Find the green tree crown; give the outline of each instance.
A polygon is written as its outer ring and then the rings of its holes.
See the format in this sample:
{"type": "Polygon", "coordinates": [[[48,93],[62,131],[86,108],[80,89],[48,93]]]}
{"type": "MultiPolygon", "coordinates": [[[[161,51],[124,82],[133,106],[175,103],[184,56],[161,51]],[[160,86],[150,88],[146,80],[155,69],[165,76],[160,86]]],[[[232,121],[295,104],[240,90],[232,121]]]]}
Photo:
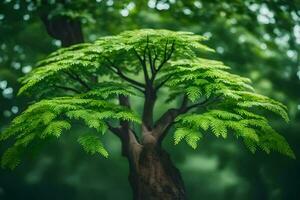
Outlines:
{"type": "Polygon", "coordinates": [[[294,159],[295,155],[284,138],[272,128],[267,118],[269,112],[276,114],[288,122],[287,108],[281,103],[262,95],[255,93],[249,79],[227,72],[230,68],[219,61],[208,59],[208,53],[215,51],[202,43],[207,38],[188,32],[177,32],[166,30],[143,29],[141,30],[127,31],[115,36],[102,37],[92,43],[85,43],[58,50],[39,62],[33,71],[21,79],[22,86],[18,94],[28,94],[34,96],[36,101],[12,121],[10,125],[0,135],[0,141],[13,137],[16,141],[4,154],[2,158],[2,166],[13,168],[19,164],[21,155],[35,142],[55,137],[60,137],[63,131],[70,129],[75,120],[82,120],[88,127],[96,130],[98,134],[82,134],[77,140],[89,154],[98,153],[107,158],[108,154],[101,140],[101,135],[109,131],[117,133],[116,124],[128,123],[130,127],[141,127],[152,131],[155,137],[161,141],[171,126],[175,126],[174,139],[175,144],[184,141],[194,149],[206,133],[211,133],[218,137],[226,138],[229,133],[243,140],[246,146],[254,153],[258,148],[266,152],[277,151],[294,159]],[[158,92],[163,88],[167,95],[166,102],[178,99],[183,102],[176,108],[172,108],[166,111],[159,119],[154,122],[153,117],[153,110],[158,92]],[[142,116],[138,115],[123,99],[127,100],[132,96],[144,98],[145,104],[142,116]]]}

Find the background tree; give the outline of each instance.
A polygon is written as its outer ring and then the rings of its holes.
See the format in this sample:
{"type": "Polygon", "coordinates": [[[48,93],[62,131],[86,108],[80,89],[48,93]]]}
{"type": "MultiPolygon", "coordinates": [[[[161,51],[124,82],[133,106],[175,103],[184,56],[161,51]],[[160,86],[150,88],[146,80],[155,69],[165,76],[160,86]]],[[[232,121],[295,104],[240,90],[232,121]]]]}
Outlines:
{"type": "MultiPolygon", "coordinates": [[[[284,133],[297,155],[299,151],[299,137],[297,133],[299,129],[299,94],[298,90],[300,81],[297,74],[299,66],[299,4],[295,1],[286,1],[276,2],[247,0],[238,2],[224,1],[166,1],[162,0],[152,1],[92,1],[88,4],[84,1],[53,1],[41,11],[39,1],[4,0],[0,4],[0,92],[0,127],[4,127],[19,112],[25,108],[29,99],[24,96],[16,97],[16,92],[20,86],[16,80],[34,68],[35,62],[61,46],[62,42],[49,36],[40,17],[41,12],[46,12],[51,16],[66,16],[80,20],[85,41],[94,41],[98,36],[116,34],[123,30],[145,27],[162,28],[190,31],[213,38],[206,43],[216,48],[217,52],[213,57],[231,66],[233,71],[251,78],[257,91],[284,102],[288,107],[291,120],[289,124],[273,119],[276,129],[284,133]]],[[[299,161],[272,154],[268,156],[258,153],[254,156],[243,150],[238,143],[229,136],[226,140],[218,140],[213,137],[201,143],[201,151],[193,151],[183,145],[172,146],[173,141],[165,142],[165,147],[175,158],[176,165],[180,167],[190,199],[208,198],[213,199],[239,199],[243,198],[254,199],[298,199],[299,171],[299,161]]],[[[110,159],[105,161],[83,154],[71,135],[66,134],[57,142],[48,142],[39,155],[31,157],[12,173],[6,170],[0,170],[0,197],[4,199],[37,198],[42,196],[46,199],[93,199],[97,198],[112,199],[131,199],[126,180],[127,165],[119,155],[119,144],[111,134],[103,135],[103,141],[109,144],[110,159]],[[103,173],[111,166],[115,166],[115,173],[103,173]],[[65,151],[66,146],[70,151],[65,151]]],[[[78,127],[71,131],[73,136],[85,132],[83,128],[78,127]]],[[[164,106],[164,102],[157,100],[157,107],[164,106]]],[[[2,152],[10,143],[8,142],[0,147],[2,152]]],[[[141,106],[142,102],[137,99],[136,106],[141,106]]],[[[167,135],[166,140],[172,140],[171,136],[167,135]]]]}
{"type": "Polygon", "coordinates": [[[230,69],[221,62],[200,57],[204,52],[214,51],[200,42],[205,39],[189,32],[173,32],[165,30],[156,30],[147,29],[136,31],[128,31],[116,36],[103,37],[92,44],[82,44],[59,50],[40,62],[37,68],[22,79],[22,86],[19,93],[36,93],[37,99],[46,98],[37,102],[32,105],[13,121],[11,125],[1,135],[1,141],[14,136],[17,142],[4,153],[1,165],[13,168],[19,163],[19,157],[27,146],[42,139],[47,139],[51,136],[59,137],[64,129],[69,130],[71,126],[70,119],[83,120],[86,125],[97,130],[98,133],[93,135],[83,134],[77,140],[89,154],[99,153],[107,158],[108,154],[99,138],[100,132],[104,133],[107,129],[119,137],[122,144],[122,154],[128,159],[130,168],[130,182],[133,189],[134,199],[186,199],[185,191],[180,174],[163,148],[161,144],[172,125],[176,124],[176,130],[174,136],[176,144],[184,139],[191,147],[196,148],[198,142],[203,136],[201,131],[211,132],[218,137],[226,138],[229,131],[242,138],[249,149],[253,152],[259,147],[268,153],[273,149],[293,158],[294,154],[283,137],[276,132],[269,124],[267,119],[260,114],[256,114],[255,108],[263,108],[279,115],[288,122],[288,116],[285,105],[261,95],[255,94],[249,79],[231,74],[224,70],[230,69]],[[177,108],[169,108],[155,121],[155,103],[158,97],[165,98],[168,103],[176,98],[183,98],[181,105],[177,108]],[[129,96],[139,96],[140,92],[144,100],[140,119],[135,115],[131,105],[135,101],[130,101],[129,96]],[[131,77],[143,73],[143,82],[131,77]],[[158,92],[164,88],[168,89],[168,95],[162,95],[158,92]],[[140,128],[136,127],[132,122],[141,124],[140,128]],[[119,121],[117,126],[113,125],[114,120],[119,121]],[[117,106],[114,102],[117,98],[119,102],[117,106]],[[138,129],[141,134],[137,135],[138,129]],[[109,79],[105,80],[106,75],[109,79]]]}

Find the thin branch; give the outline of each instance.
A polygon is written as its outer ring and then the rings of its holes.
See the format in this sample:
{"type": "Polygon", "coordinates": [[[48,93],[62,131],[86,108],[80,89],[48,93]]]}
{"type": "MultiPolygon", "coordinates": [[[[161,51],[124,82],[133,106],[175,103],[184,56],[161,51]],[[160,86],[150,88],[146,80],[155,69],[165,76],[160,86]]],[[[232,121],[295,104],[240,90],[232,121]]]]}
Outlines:
{"type": "Polygon", "coordinates": [[[174,123],[175,118],[179,115],[187,112],[194,108],[196,108],[202,106],[202,107],[209,104],[213,103],[219,100],[221,96],[221,95],[218,96],[212,99],[207,99],[201,102],[188,106],[187,107],[188,101],[187,95],[186,97],[185,95],[181,106],[179,109],[176,109],[172,108],[165,112],[162,116],[156,123],[154,127],[153,135],[157,138],[157,140],[161,142],[167,133],[166,130],[168,130],[170,126],[174,123]]]}
{"type": "Polygon", "coordinates": [[[156,74],[156,66],[155,68],[156,64],[156,60],[158,59],[159,55],[159,54],[154,48],[154,50],[155,54],[154,52],[155,56],[153,60],[153,67],[156,74]]]}
{"type": "Polygon", "coordinates": [[[205,105],[206,104],[209,102],[209,99],[207,99],[203,101],[189,106],[186,108],[186,112],[194,108],[205,105]]]}
{"type": "Polygon", "coordinates": [[[109,130],[118,137],[122,140],[123,140],[122,136],[122,132],[120,128],[114,127],[108,123],[106,123],[108,127],[109,130]]]}
{"type": "Polygon", "coordinates": [[[91,90],[91,88],[86,82],[82,80],[78,74],[75,74],[75,76],[80,83],[88,90],[91,90]]]}
{"type": "Polygon", "coordinates": [[[152,56],[151,51],[148,46],[148,56],[151,72],[152,77],[151,78],[151,82],[153,80],[153,76],[155,76],[155,75],[156,71],[155,73],[154,60],[156,58],[152,59],[152,56]]]}
{"type": "Polygon", "coordinates": [[[118,137],[119,137],[122,142],[126,142],[125,140],[130,144],[130,143],[134,143],[139,144],[138,139],[137,141],[137,137],[135,133],[132,129],[129,129],[128,135],[127,139],[126,139],[125,139],[125,135],[123,133],[122,129],[119,127],[114,127],[108,123],[107,124],[107,125],[110,131],[118,137]]]}
{"type": "MultiPolygon", "coordinates": [[[[144,62],[143,69],[145,77],[145,81],[148,85],[151,84],[150,81],[149,75],[147,70],[146,57],[146,53],[148,49],[149,51],[149,37],[147,34],[147,40],[145,49],[144,47],[143,56],[143,60],[144,62]]],[[[151,64],[151,58],[150,56],[149,60],[150,66],[151,64]]]]}
{"type": "Polygon", "coordinates": [[[147,52],[150,68],[152,77],[151,78],[151,82],[152,84],[153,77],[155,74],[155,70],[156,72],[154,65],[154,61],[153,63],[154,59],[153,61],[152,56],[151,49],[149,47],[149,38],[147,35],[147,44],[146,48],[148,53],[147,52]]]}
{"type": "MultiPolygon", "coordinates": [[[[156,60],[158,57],[158,55],[155,56],[154,61],[154,66],[153,64],[155,71],[155,72],[153,76],[151,78],[151,82],[154,82],[155,78],[158,73],[162,68],[166,62],[170,60],[175,49],[175,40],[173,40],[171,47],[171,49],[168,54],[167,48],[168,46],[168,39],[165,46],[163,59],[162,61],[157,68],[156,70],[155,64],[156,60]]],[[[160,85],[159,87],[161,87],[160,85]]]]}
{"type": "Polygon", "coordinates": [[[170,78],[174,75],[171,75],[169,76],[155,87],[155,91],[158,91],[169,79],[170,81],[170,78]]]}
{"type": "Polygon", "coordinates": [[[142,93],[144,94],[145,92],[146,91],[134,85],[132,85],[130,86],[136,89],[142,93]]]}
{"type": "Polygon", "coordinates": [[[133,48],[133,50],[140,62],[142,66],[146,85],[145,88],[144,95],[145,93],[145,99],[143,109],[142,120],[145,126],[149,129],[151,129],[153,124],[153,112],[154,106],[156,99],[156,95],[155,91],[153,87],[153,79],[152,79],[155,75],[155,70],[152,65],[152,59],[151,52],[149,46],[149,38],[147,35],[147,43],[144,49],[142,58],[135,48],[133,48]],[[146,61],[146,56],[148,56],[151,70],[151,71],[153,73],[150,81],[149,77],[146,61]],[[147,53],[148,50],[148,55],[147,53]]]}
{"type": "Polygon", "coordinates": [[[138,53],[134,47],[133,50],[140,62],[142,66],[143,70],[143,72],[146,84],[148,85],[150,84],[149,80],[150,81],[147,70],[145,58],[145,51],[147,50],[144,50],[144,58],[141,57],[138,53]]]}
{"type": "MultiPolygon", "coordinates": [[[[132,130],[130,125],[131,125],[129,121],[127,121],[123,120],[125,121],[120,121],[120,124],[123,131],[127,138],[128,136],[129,142],[134,142],[138,143],[137,141],[138,138],[134,130],[132,130]],[[132,135],[133,133],[133,137],[132,135]]],[[[119,96],[119,103],[120,105],[128,108],[129,109],[131,108],[130,101],[128,96],[120,95],[119,96]]]]}
{"type": "Polygon", "coordinates": [[[110,63],[111,67],[108,66],[109,69],[113,72],[118,75],[126,81],[132,84],[140,87],[145,88],[145,85],[128,77],[124,75],[122,71],[116,66],[115,67],[114,63],[107,58],[105,59],[110,63]]]}
{"type": "Polygon", "coordinates": [[[65,73],[72,79],[78,82],[84,87],[88,90],[92,90],[91,89],[86,82],[83,81],[80,77],[80,76],[73,72],[73,74],[69,72],[65,71],[63,72],[65,73]]]}
{"type": "Polygon", "coordinates": [[[72,91],[79,94],[82,93],[80,91],[74,88],[71,88],[71,87],[56,85],[55,83],[54,87],[65,90],[70,91],[72,91]]]}
{"type": "Polygon", "coordinates": [[[201,102],[191,105],[187,107],[185,112],[186,112],[192,109],[197,107],[202,106],[213,103],[219,100],[222,95],[220,95],[212,99],[207,99],[201,102]]]}
{"type": "Polygon", "coordinates": [[[183,98],[182,103],[180,107],[176,109],[175,108],[171,108],[164,113],[161,117],[162,118],[158,119],[154,126],[153,133],[154,136],[158,139],[160,138],[162,134],[164,134],[166,130],[173,122],[178,115],[183,113],[186,112],[187,105],[188,103],[188,99],[186,95],[183,98]]]}
{"type": "Polygon", "coordinates": [[[121,127],[113,127],[111,124],[107,123],[105,124],[107,125],[109,130],[114,134],[121,139],[122,142],[137,143],[137,144],[139,143],[137,139],[136,133],[131,129],[128,129],[128,134],[124,134],[124,129],[121,127]]]}
{"type": "Polygon", "coordinates": [[[169,42],[167,39],[164,50],[164,54],[162,62],[161,62],[156,70],[156,73],[159,71],[164,64],[167,57],[167,50],[168,42],[169,42]]]}
{"type": "Polygon", "coordinates": [[[138,53],[134,47],[133,50],[135,54],[139,60],[142,65],[144,65],[145,64],[143,59],[142,58],[138,53]]]}
{"type": "Polygon", "coordinates": [[[164,58],[160,65],[158,67],[156,71],[156,73],[158,73],[164,65],[171,57],[175,49],[175,40],[173,40],[171,47],[171,49],[169,53],[167,53],[167,42],[166,44],[164,54],[164,58]]]}

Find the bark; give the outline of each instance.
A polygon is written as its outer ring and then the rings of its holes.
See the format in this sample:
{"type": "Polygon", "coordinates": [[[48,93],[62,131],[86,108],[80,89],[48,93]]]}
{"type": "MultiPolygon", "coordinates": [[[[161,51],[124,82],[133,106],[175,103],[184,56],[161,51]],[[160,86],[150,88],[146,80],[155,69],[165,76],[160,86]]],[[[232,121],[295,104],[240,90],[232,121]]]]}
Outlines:
{"type": "Polygon", "coordinates": [[[151,130],[151,128],[153,125],[153,115],[154,107],[156,99],[156,95],[154,91],[153,92],[153,88],[148,88],[150,89],[146,89],[145,95],[145,99],[143,113],[143,125],[149,130],[151,130]]]}
{"type": "MultiPolygon", "coordinates": [[[[73,19],[69,17],[65,16],[54,16],[50,17],[51,15],[51,11],[53,8],[51,4],[50,5],[48,0],[42,0],[42,3],[39,9],[39,15],[42,21],[45,26],[47,32],[51,37],[61,41],[63,47],[67,47],[76,44],[84,42],[84,39],[80,20],[78,19],[73,19]]],[[[58,3],[65,6],[68,2],[65,0],[59,0],[58,3]]]]}
{"type": "Polygon", "coordinates": [[[179,171],[174,165],[168,153],[160,147],[149,145],[144,145],[141,150],[138,157],[138,161],[136,162],[129,158],[130,168],[129,180],[133,191],[133,200],[182,200],[186,199],[184,184],[179,171]]]}
{"type": "Polygon", "coordinates": [[[67,47],[76,44],[84,42],[81,26],[81,24],[79,20],[69,19],[71,18],[60,16],[62,17],[57,17],[52,19],[48,19],[48,16],[41,16],[41,18],[45,26],[47,31],[50,36],[61,41],[63,47],[67,47]]]}

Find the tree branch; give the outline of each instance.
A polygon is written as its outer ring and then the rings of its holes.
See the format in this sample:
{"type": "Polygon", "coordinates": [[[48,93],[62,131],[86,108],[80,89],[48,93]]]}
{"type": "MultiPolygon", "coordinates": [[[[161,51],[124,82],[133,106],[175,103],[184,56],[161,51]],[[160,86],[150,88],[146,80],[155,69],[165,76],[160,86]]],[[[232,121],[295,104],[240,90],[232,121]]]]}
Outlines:
{"type": "Polygon", "coordinates": [[[181,106],[179,109],[176,109],[172,108],[165,112],[162,116],[156,123],[154,127],[153,134],[156,139],[161,142],[167,133],[167,131],[166,131],[173,123],[176,117],[179,115],[187,112],[194,108],[207,105],[211,103],[213,103],[219,100],[221,96],[221,95],[218,96],[212,99],[207,99],[201,102],[188,106],[187,107],[188,101],[187,95],[186,97],[185,95],[181,106]]]}
{"type": "MultiPolygon", "coordinates": [[[[146,49],[148,47],[145,47],[144,53],[144,57],[142,58],[138,53],[134,47],[133,50],[135,54],[139,60],[142,66],[143,70],[144,78],[147,85],[151,84],[150,83],[150,81],[147,69],[145,57],[146,49]]],[[[147,44],[148,46],[148,42],[147,40],[147,44]]]]}
{"type": "Polygon", "coordinates": [[[108,127],[109,130],[115,135],[120,138],[121,142],[127,143],[127,145],[131,143],[134,143],[139,144],[139,143],[136,136],[135,132],[131,129],[130,128],[127,136],[126,136],[123,131],[121,127],[114,127],[108,123],[106,123],[108,127]]]}
{"type": "Polygon", "coordinates": [[[200,106],[202,106],[213,103],[219,100],[222,95],[220,95],[212,99],[207,99],[201,102],[191,105],[186,108],[186,112],[194,108],[196,108],[200,106]]]}
{"type": "MultiPolygon", "coordinates": [[[[123,131],[124,132],[123,135],[127,135],[124,137],[128,138],[130,144],[131,143],[138,143],[138,139],[136,134],[135,133],[130,127],[130,123],[127,121],[120,121],[120,124],[123,131]]],[[[131,106],[130,105],[129,96],[119,95],[119,104],[122,106],[126,107],[130,109],[131,106]]]]}
{"type": "Polygon", "coordinates": [[[152,57],[151,51],[148,47],[148,56],[151,72],[152,77],[151,75],[151,81],[153,81],[153,76],[155,76],[155,69],[154,65],[155,59],[154,61],[155,57],[154,58],[153,60],[152,57]]]}
{"type": "Polygon", "coordinates": [[[119,137],[121,141],[123,141],[122,134],[122,132],[120,128],[117,128],[112,126],[108,123],[106,123],[108,127],[109,130],[118,137],[119,137]]]}
{"type": "Polygon", "coordinates": [[[131,85],[131,86],[139,91],[144,94],[145,92],[146,91],[134,85],[131,85]]]}
{"type": "MultiPolygon", "coordinates": [[[[172,43],[172,45],[171,49],[168,54],[168,41],[166,42],[164,52],[164,56],[163,60],[157,69],[153,68],[153,72],[155,72],[149,81],[149,83],[147,79],[145,91],[145,99],[143,113],[143,117],[142,117],[144,129],[143,132],[147,129],[147,131],[152,131],[153,127],[153,112],[156,99],[156,95],[157,91],[154,87],[153,84],[155,77],[157,73],[168,60],[170,59],[175,48],[175,39],[172,43]]],[[[136,54],[143,66],[144,72],[145,74],[145,69],[146,65],[145,64],[145,59],[144,57],[144,61],[136,51],[135,48],[134,50],[136,54]]],[[[150,61],[150,62],[154,68],[152,61],[150,61]]],[[[147,37],[147,46],[148,44],[148,39],[147,37]]],[[[151,58],[148,59],[151,60],[151,58]]],[[[146,78],[146,73],[145,76],[146,78]]],[[[163,85],[159,86],[160,87],[163,85]]]]}
{"type": "Polygon", "coordinates": [[[155,71],[156,74],[156,62],[159,56],[158,51],[157,53],[154,49],[155,53],[155,55],[153,61],[153,67],[155,71]]]}
{"type": "Polygon", "coordinates": [[[74,74],[76,78],[87,90],[91,90],[91,88],[86,82],[82,80],[78,74],[74,74]]]}
{"type": "Polygon", "coordinates": [[[178,115],[183,113],[186,112],[187,105],[188,103],[188,99],[186,95],[183,98],[182,104],[181,104],[180,108],[174,109],[176,108],[171,108],[164,113],[161,117],[162,118],[158,119],[154,126],[153,133],[154,137],[158,139],[158,141],[160,137],[165,131],[173,122],[178,115]]]}
{"type": "Polygon", "coordinates": [[[83,81],[80,77],[80,76],[73,72],[72,73],[70,72],[64,71],[64,73],[65,73],[72,79],[78,82],[84,87],[88,90],[92,90],[91,89],[88,84],[83,81]]]}
{"type": "Polygon", "coordinates": [[[165,44],[164,53],[163,60],[162,61],[156,70],[156,72],[158,72],[164,64],[165,61],[167,56],[167,49],[169,41],[168,39],[165,44]]]}
{"type": "MultiPolygon", "coordinates": [[[[127,96],[121,95],[117,96],[119,97],[119,103],[122,107],[123,106],[127,108],[131,108],[130,107],[129,97],[127,96]]],[[[124,131],[128,132],[130,127],[129,126],[129,122],[127,121],[120,121],[120,124],[123,130],[126,130],[124,131]]]]}
{"type": "Polygon", "coordinates": [[[121,140],[122,148],[122,155],[128,157],[132,156],[134,149],[135,151],[134,147],[140,146],[140,144],[137,139],[136,135],[133,130],[129,129],[126,131],[121,127],[114,127],[112,126],[108,123],[106,123],[110,131],[115,135],[121,140]]]}
{"type": "Polygon", "coordinates": [[[165,86],[165,83],[169,80],[171,80],[169,79],[173,76],[171,75],[169,76],[155,87],[155,91],[157,92],[164,84],[165,86]]]}
{"type": "Polygon", "coordinates": [[[171,57],[175,49],[175,40],[173,40],[171,47],[171,49],[169,53],[167,53],[167,49],[168,41],[166,43],[164,54],[164,58],[160,65],[158,67],[156,71],[157,74],[160,70],[161,70],[164,65],[171,57]]]}
{"type": "Polygon", "coordinates": [[[114,65],[112,61],[110,61],[107,57],[106,59],[109,63],[112,66],[110,67],[108,66],[109,69],[113,72],[118,75],[123,79],[128,82],[139,87],[145,88],[145,85],[130,78],[124,75],[122,71],[116,66],[114,65]]]}

